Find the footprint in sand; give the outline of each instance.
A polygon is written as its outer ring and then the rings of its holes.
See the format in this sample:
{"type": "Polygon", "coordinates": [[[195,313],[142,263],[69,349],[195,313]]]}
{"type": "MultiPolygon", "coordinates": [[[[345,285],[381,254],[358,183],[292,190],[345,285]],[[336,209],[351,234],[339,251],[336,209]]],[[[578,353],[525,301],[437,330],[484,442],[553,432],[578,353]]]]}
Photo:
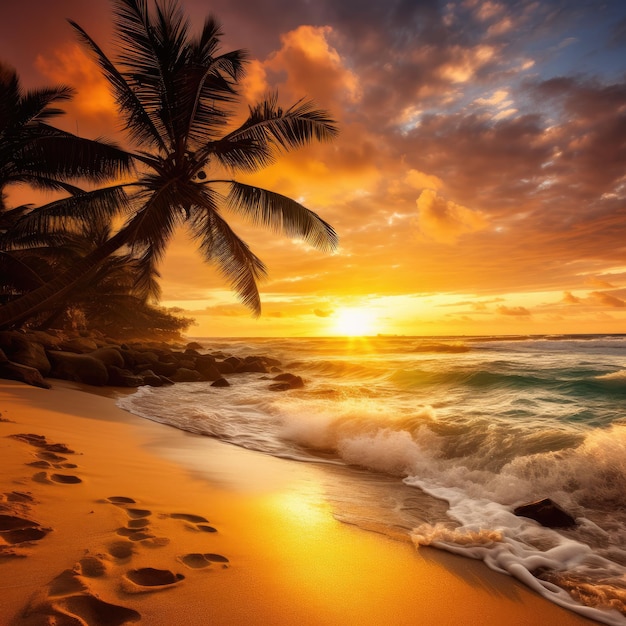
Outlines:
{"type": "Polygon", "coordinates": [[[144,518],[149,517],[152,513],[151,511],[146,509],[130,508],[126,508],[125,510],[128,516],[134,519],[140,518],[144,518]]]}
{"type": "Polygon", "coordinates": [[[53,453],[72,454],[75,452],[66,445],[61,443],[49,443],[45,436],[29,433],[27,434],[18,434],[10,435],[10,437],[29,444],[35,447],[42,448],[47,451],[53,453]]]}
{"type": "Polygon", "coordinates": [[[56,473],[48,474],[48,472],[43,471],[35,474],[32,478],[34,481],[47,484],[55,483],[64,484],[77,484],[82,483],[82,479],[76,476],[56,473]]]}
{"type": "Polygon", "coordinates": [[[104,576],[107,572],[107,564],[102,555],[87,555],[80,560],[75,567],[75,572],[80,575],[92,578],[96,578],[104,576]]]}
{"type": "Polygon", "coordinates": [[[209,525],[208,524],[209,520],[202,516],[193,514],[183,513],[173,513],[168,516],[173,519],[182,520],[188,522],[187,528],[204,532],[211,532],[209,533],[217,532],[217,529],[209,525]]]}
{"type": "Polygon", "coordinates": [[[146,567],[128,571],[123,578],[122,583],[122,589],[128,593],[141,593],[164,590],[170,588],[184,580],[184,575],[167,570],[146,567]]]}
{"type": "MultiPolygon", "coordinates": [[[[96,626],[122,626],[131,622],[138,622],[141,618],[141,614],[132,609],[106,602],[90,594],[82,594],[67,597],[53,603],[52,607],[59,614],[76,620],[66,623],[80,625],[85,624],[96,626]]],[[[65,624],[66,622],[58,622],[53,623],[65,624]]]]}
{"type": "Polygon", "coordinates": [[[133,544],[129,541],[119,541],[113,543],[109,545],[108,551],[110,555],[117,559],[122,560],[128,559],[132,556],[133,552],[133,544]]]}
{"type": "Polygon", "coordinates": [[[132,609],[103,601],[91,593],[86,583],[80,577],[77,571],[65,570],[49,584],[47,592],[43,598],[40,594],[27,608],[23,615],[31,623],[30,617],[37,619],[37,623],[54,624],[66,626],[122,626],[131,622],[138,622],[141,617],[140,613],[132,609]]]}
{"type": "Polygon", "coordinates": [[[33,496],[29,493],[25,492],[11,491],[13,492],[5,493],[0,495],[0,501],[4,502],[23,503],[29,503],[34,501],[33,496]]]}
{"type": "Polygon", "coordinates": [[[121,528],[117,530],[117,534],[126,537],[131,541],[135,542],[155,538],[155,536],[149,533],[139,530],[128,528],[121,528]]]}
{"type": "Polygon", "coordinates": [[[65,457],[57,454],[53,452],[44,451],[42,452],[38,452],[36,455],[38,458],[52,462],[60,462],[65,461],[68,459],[65,457]]]}
{"type": "Polygon", "coordinates": [[[42,528],[37,522],[11,515],[0,514],[0,536],[6,544],[14,545],[34,541],[38,541],[47,535],[51,529],[42,528]]]}
{"type": "Polygon", "coordinates": [[[128,520],[127,527],[130,528],[134,529],[143,528],[149,525],[149,523],[150,523],[148,519],[144,517],[145,518],[140,518],[128,520]]]}
{"type": "Polygon", "coordinates": [[[128,504],[135,504],[136,502],[135,500],[129,497],[121,496],[113,496],[106,498],[106,501],[110,503],[115,505],[122,506],[128,504]]]}
{"type": "Polygon", "coordinates": [[[179,560],[188,567],[194,569],[201,569],[209,567],[213,563],[221,563],[223,568],[228,568],[229,559],[221,555],[212,553],[190,553],[179,557],[179,560]]]}

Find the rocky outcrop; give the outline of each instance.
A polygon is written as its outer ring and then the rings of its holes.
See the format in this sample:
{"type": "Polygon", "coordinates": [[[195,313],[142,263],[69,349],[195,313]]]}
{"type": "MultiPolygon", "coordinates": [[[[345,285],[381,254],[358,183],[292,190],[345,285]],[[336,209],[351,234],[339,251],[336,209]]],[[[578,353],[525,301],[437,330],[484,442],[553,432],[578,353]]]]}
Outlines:
{"type": "Polygon", "coordinates": [[[109,376],[106,365],[102,361],[87,354],[80,354],[64,351],[49,351],[48,356],[52,365],[52,369],[50,375],[55,378],[64,379],[96,386],[105,386],[109,381],[109,376]]]}
{"type": "Polygon", "coordinates": [[[551,528],[565,528],[575,526],[576,522],[574,518],[553,501],[549,498],[548,498],[516,507],[513,511],[515,515],[532,519],[538,522],[543,526],[551,528]]]}
{"type": "Polygon", "coordinates": [[[50,388],[50,384],[45,381],[39,371],[32,367],[11,361],[7,357],[4,352],[0,348],[0,378],[19,381],[34,386],[45,388],[50,388]]]}
{"type": "MultiPolygon", "coordinates": [[[[50,377],[99,386],[139,387],[143,385],[158,386],[183,382],[211,382],[214,387],[225,387],[231,384],[224,376],[244,374],[263,374],[279,372],[280,361],[263,355],[234,356],[218,351],[207,354],[201,344],[193,342],[184,346],[153,342],[116,343],[98,332],[91,336],[60,331],[1,331],[0,336],[0,377],[16,380],[43,387],[51,386],[43,378],[50,377]]],[[[288,373],[281,373],[272,379],[271,389],[277,391],[296,389],[304,385],[301,377],[288,373]]]]}

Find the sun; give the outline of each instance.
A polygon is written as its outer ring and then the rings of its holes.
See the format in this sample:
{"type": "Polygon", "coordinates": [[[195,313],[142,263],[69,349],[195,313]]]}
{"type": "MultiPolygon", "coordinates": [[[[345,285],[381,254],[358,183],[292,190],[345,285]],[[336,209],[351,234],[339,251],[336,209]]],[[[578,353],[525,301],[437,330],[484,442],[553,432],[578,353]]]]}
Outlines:
{"type": "Polygon", "coordinates": [[[344,336],[363,336],[372,334],[375,322],[375,316],[370,312],[362,308],[341,308],[336,312],[334,329],[336,334],[344,336]]]}

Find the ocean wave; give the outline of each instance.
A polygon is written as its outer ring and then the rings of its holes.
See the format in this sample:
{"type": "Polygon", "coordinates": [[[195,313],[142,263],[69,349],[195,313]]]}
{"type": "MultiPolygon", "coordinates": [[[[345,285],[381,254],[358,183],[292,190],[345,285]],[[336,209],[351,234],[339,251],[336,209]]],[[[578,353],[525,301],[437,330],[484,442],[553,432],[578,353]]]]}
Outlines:
{"type": "Polygon", "coordinates": [[[207,384],[191,383],[153,390],[143,390],[120,401],[127,409],[154,420],[277,456],[321,463],[339,463],[402,479],[405,484],[449,503],[450,524],[434,518],[413,530],[415,543],[432,545],[484,560],[495,569],[508,572],[556,602],[608,624],[625,624],[624,611],[624,581],[626,577],[626,457],[626,423],[623,400],[626,389],[626,372],[623,368],[624,337],[564,337],[447,339],[386,338],[352,347],[338,340],[297,340],[224,342],[219,349],[268,354],[282,359],[284,368],[304,376],[305,388],[278,394],[268,391],[268,382],[255,374],[240,375],[228,389],[215,390],[207,384]],[[561,532],[546,529],[512,514],[514,506],[546,497],[552,498],[577,519],[577,528],[561,532]],[[437,345],[470,345],[470,351],[453,352],[437,345]]]}

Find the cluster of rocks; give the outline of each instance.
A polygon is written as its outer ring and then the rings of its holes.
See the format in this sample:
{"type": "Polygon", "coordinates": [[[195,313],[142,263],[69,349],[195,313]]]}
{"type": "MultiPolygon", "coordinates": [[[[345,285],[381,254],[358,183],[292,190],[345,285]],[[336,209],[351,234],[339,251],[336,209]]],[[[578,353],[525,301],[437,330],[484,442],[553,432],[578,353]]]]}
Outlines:
{"type": "Polygon", "coordinates": [[[275,375],[263,377],[273,381],[268,388],[277,392],[304,386],[301,377],[281,371],[279,361],[265,356],[247,356],[243,358],[218,352],[207,354],[200,351],[204,348],[198,343],[175,345],[156,342],[117,343],[98,334],[68,336],[65,332],[37,332],[5,331],[0,333],[0,378],[18,380],[34,386],[50,388],[47,378],[55,378],[98,386],[138,387],[143,385],[158,386],[180,382],[195,382],[206,381],[217,387],[225,387],[231,385],[225,376],[249,372],[275,375]]]}

